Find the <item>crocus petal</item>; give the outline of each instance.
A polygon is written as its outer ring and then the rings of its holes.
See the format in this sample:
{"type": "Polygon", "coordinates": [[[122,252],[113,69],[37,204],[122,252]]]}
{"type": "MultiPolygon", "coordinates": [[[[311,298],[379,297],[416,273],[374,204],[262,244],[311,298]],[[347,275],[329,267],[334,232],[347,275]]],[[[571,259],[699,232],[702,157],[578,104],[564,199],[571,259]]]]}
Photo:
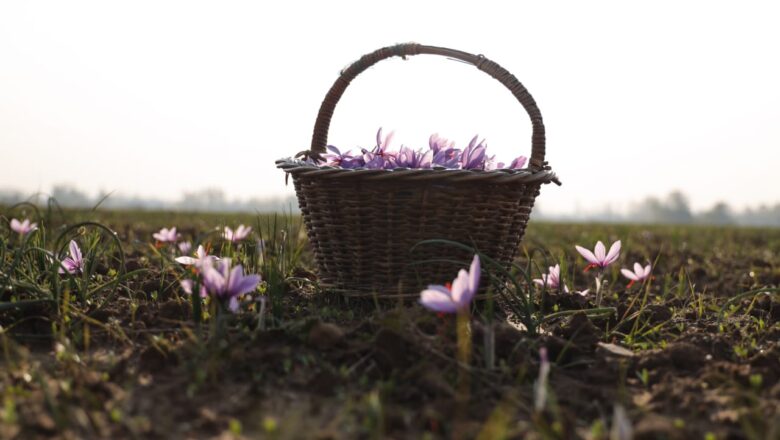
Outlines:
{"type": "Polygon", "coordinates": [[[470,266],[469,273],[469,288],[473,294],[478,290],[480,281],[481,273],[481,262],[478,255],[475,255],[470,266]]]}
{"type": "Polygon", "coordinates": [[[652,269],[650,264],[648,264],[644,269],[644,273],[643,275],[645,278],[649,276],[651,272],[651,268],[652,269]]]}
{"type": "Polygon", "coordinates": [[[238,311],[239,307],[240,304],[237,296],[233,296],[229,298],[228,303],[228,308],[231,312],[235,313],[238,311]]]}
{"type": "Polygon", "coordinates": [[[186,256],[181,256],[183,257],[179,257],[175,258],[175,261],[181,264],[186,265],[193,265],[198,261],[194,258],[186,256]]]}
{"type": "Polygon", "coordinates": [[[532,280],[533,282],[541,287],[544,287],[545,285],[545,279],[544,281],[545,275],[542,275],[543,278],[541,279],[534,279],[532,280]]]}
{"type": "Polygon", "coordinates": [[[605,258],[605,265],[608,265],[614,262],[619,257],[619,253],[621,248],[621,242],[622,241],[618,240],[611,245],[610,249],[605,258]]]}
{"type": "Polygon", "coordinates": [[[633,269],[634,269],[634,273],[638,276],[636,277],[643,277],[644,273],[644,270],[642,266],[637,262],[635,262],[633,269]]]}
{"type": "Polygon", "coordinates": [[[207,255],[207,254],[203,245],[199,245],[197,251],[196,250],[196,255],[198,258],[199,259],[204,259],[207,255]]]}
{"type": "Polygon", "coordinates": [[[465,269],[461,269],[458,273],[458,275],[452,283],[452,300],[459,308],[471,300],[470,296],[471,296],[469,289],[469,274],[465,269]]]}
{"type": "Polygon", "coordinates": [[[594,254],[598,262],[597,264],[601,264],[605,261],[606,251],[605,245],[600,241],[598,241],[596,245],[594,250],[594,254]]]}
{"type": "Polygon", "coordinates": [[[74,274],[76,271],[78,266],[76,264],[71,258],[66,258],[61,262],[61,266],[59,270],[59,273],[63,274],[62,273],[66,272],[70,274],[74,274]]]}
{"type": "Polygon", "coordinates": [[[420,301],[423,306],[433,311],[447,313],[453,313],[457,311],[456,304],[453,302],[449,291],[446,287],[438,285],[430,285],[427,289],[422,291],[420,301]]]}
{"type": "Polygon", "coordinates": [[[624,268],[625,269],[621,269],[621,273],[627,278],[634,281],[638,281],[638,278],[636,274],[629,270],[624,268]]]}
{"type": "Polygon", "coordinates": [[[248,275],[244,277],[240,280],[236,282],[230,292],[231,294],[235,295],[239,295],[247,293],[254,291],[257,286],[260,282],[262,278],[258,275],[254,274],[252,275],[248,275]]]}
{"type": "Polygon", "coordinates": [[[15,218],[11,220],[10,225],[11,229],[15,231],[16,232],[20,232],[21,228],[21,223],[15,218]]]}
{"type": "Polygon", "coordinates": [[[72,260],[76,263],[80,265],[81,262],[83,258],[82,259],[82,254],[77,244],[74,240],[71,240],[69,245],[69,249],[72,260]]]}
{"type": "Polygon", "coordinates": [[[241,265],[237,265],[230,270],[228,277],[226,290],[229,295],[235,295],[236,287],[240,282],[243,278],[243,269],[241,265]]]}
{"type": "Polygon", "coordinates": [[[189,279],[185,279],[180,281],[180,284],[185,293],[186,293],[191,295],[193,290],[193,280],[189,279]]]}
{"type": "Polygon", "coordinates": [[[600,263],[599,261],[593,253],[588,249],[582,247],[578,245],[575,246],[576,249],[589,263],[598,265],[600,263]]]}

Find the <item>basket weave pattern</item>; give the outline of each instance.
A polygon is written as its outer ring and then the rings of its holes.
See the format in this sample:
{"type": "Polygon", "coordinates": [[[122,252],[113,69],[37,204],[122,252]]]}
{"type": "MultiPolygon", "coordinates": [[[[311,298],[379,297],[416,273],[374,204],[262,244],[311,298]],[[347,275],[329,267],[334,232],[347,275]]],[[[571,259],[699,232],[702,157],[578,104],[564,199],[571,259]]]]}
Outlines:
{"type": "Polygon", "coordinates": [[[501,67],[483,57],[437,47],[407,44],[382,49],[365,56],[344,71],[325,98],[316,122],[311,150],[302,154],[314,158],[325,152],[329,122],[336,104],[352,78],[381,59],[423,53],[449,56],[472,63],[506,85],[529,112],[534,129],[529,170],[496,170],[492,171],[427,169],[344,169],[318,166],[292,159],[277,160],[277,166],[292,176],[300,207],[314,253],[321,282],[324,286],[349,293],[368,294],[413,293],[431,283],[449,281],[471,256],[452,247],[437,244],[418,247],[412,252],[414,245],[427,239],[446,239],[474,246],[481,252],[508,266],[518,249],[540,185],[558,180],[544,161],[544,130],[540,113],[533,99],[519,82],[501,67]]]}

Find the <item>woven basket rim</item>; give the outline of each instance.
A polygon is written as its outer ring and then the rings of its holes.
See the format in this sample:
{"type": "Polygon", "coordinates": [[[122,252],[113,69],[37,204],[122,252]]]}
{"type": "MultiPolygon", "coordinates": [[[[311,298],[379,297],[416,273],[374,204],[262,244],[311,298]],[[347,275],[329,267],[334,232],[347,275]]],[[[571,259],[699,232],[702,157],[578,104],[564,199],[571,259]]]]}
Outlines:
{"type": "Polygon", "coordinates": [[[390,169],[348,168],[343,168],[326,165],[316,165],[302,160],[290,158],[276,160],[276,166],[286,172],[295,176],[301,176],[331,178],[362,178],[366,180],[408,180],[412,181],[431,180],[500,183],[551,183],[562,184],[556,175],[548,165],[540,170],[534,170],[530,168],[516,169],[498,169],[489,171],[476,169],[452,169],[441,167],[436,167],[428,169],[394,168],[390,169]]]}

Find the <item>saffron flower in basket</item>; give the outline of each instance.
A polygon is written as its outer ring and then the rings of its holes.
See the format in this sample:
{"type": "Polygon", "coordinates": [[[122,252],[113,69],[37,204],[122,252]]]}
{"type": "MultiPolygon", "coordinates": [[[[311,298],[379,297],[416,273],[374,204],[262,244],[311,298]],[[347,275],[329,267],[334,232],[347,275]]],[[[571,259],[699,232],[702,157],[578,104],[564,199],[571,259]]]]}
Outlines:
{"type": "Polygon", "coordinates": [[[65,258],[61,263],[61,266],[58,273],[63,274],[66,272],[72,275],[82,272],[84,268],[84,263],[81,251],[77,244],[74,240],[71,240],[69,244],[69,250],[70,256],[65,258]]]}
{"type": "Polygon", "coordinates": [[[620,270],[624,276],[630,280],[630,281],[627,287],[629,288],[633,286],[636,282],[641,282],[649,277],[652,269],[650,263],[643,268],[640,263],[635,263],[633,271],[624,268],[620,270]]]}
{"type": "Polygon", "coordinates": [[[260,275],[244,275],[243,269],[241,264],[231,268],[231,264],[230,259],[226,258],[220,260],[215,264],[209,260],[203,265],[202,281],[208,293],[222,302],[227,302],[228,307],[231,311],[236,312],[239,306],[238,297],[243,294],[253,291],[261,281],[260,275]]]}
{"type": "Polygon", "coordinates": [[[163,228],[159,231],[153,234],[154,239],[161,243],[174,243],[178,240],[179,236],[177,232],[177,227],[173,227],[169,229],[167,228],[163,228]]]}
{"type": "Polygon", "coordinates": [[[333,145],[326,146],[330,153],[323,155],[325,165],[347,169],[393,169],[397,168],[420,169],[440,168],[453,169],[483,170],[488,171],[499,169],[521,169],[526,163],[528,159],[524,156],[520,156],[511,161],[507,166],[502,162],[496,162],[495,156],[487,156],[487,146],[484,139],[478,143],[478,136],[474,136],[466,148],[462,150],[455,148],[455,143],[436,134],[430,136],[427,149],[415,149],[402,145],[396,150],[390,149],[390,144],[393,138],[392,132],[383,138],[381,127],[377,133],[375,146],[370,150],[363,148],[358,154],[351,151],[343,152],[333,145]]]}
{"type": "Polygon", "coordinates": [[[224,228],[223,238],[234,243],[244,240],[252,231],[252,227],[248,227],[242,224],[234,231],[230,227],[226,226],[224,228]]]}
{"type": "Polygon", "coordinates": [[[589,263],[585,270],[586,271],[592,268],[598,268],[602,269],[607,267],[619,258],[621,246],[621,241],[619,240],[612,244],[608,253],[604,244],[600,241],[597,242],[593,252],[585,248],[578,245],[575,246],[576,249],[589,263]]]}
{"type": "Polygon", "coordinates": [[[445,286],[439,285],[429,285],[428,288],[422,291],[420,301],[423,306],[433,311],[444,313],[454,313],[467,310],[473,299],[477,291],[479,286],[481,266],[478,255],[475,255],[468,271],[461,269],[453,282],[445,286]]]}
{"type": "Polygon", "coordinates": [[[13,218],[10,223],[10,228],[21,235],[25,235],[36,229],[37,229],[37,223],[31,223],[29,219],[25,219],[21,222],[17,219],[13,218]]]}

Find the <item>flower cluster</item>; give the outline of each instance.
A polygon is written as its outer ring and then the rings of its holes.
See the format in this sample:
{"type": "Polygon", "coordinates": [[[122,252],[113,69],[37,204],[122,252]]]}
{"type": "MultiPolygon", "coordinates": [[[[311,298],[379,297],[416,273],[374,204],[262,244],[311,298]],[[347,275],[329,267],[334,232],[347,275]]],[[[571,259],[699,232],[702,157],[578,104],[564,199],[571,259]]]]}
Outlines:
{"type": "Polygon", "coordinates": [[[372,150],[361,149],[359,153],[353,153],[351,150],[343,153],[334,146],[328,146],[329,153],[324,155],[325,165],[350,169],[362,168],[367,169],[393,169],[398,168],[421,169],[440,168],[455,169],[483,170],[488,171],[498,169],[521,169],[528,159],[524,156],[519,156],[508,164],[501,162],[496,162],[495,156],[488,156],[487,149],[484,139],[478,143],[477,135],[472,139],[467,147],[463,150],[455,148],[454,143],[436,134],[431,135],[429,139],[429,148],[414,150],[403,145],[396,151],[389,150],[389,146],[393,136],[392,132],[383,138],[381,127],[377,133],[376,145],[372,150]]]}
{"type": "MultiPolygon", "coordinates": [[[[618,260],[620,256],[621,245],[621,241],[618,240],[611,245],[608,252],[606,246],[599,240],[592,251],[576,244],[575,248],[588,263],[584,271],[587,272],[591,269],[597,269],[596,286],[597,298],[601,288],[601,278],[606,268],[618,260]]],[[[548,268],[548,273],[540,275],[541,277],[532,281],[542,288],[553,290],[559,289],[566,293],[570,293],[568,287],[562,282],[560,274],[560,265],[557,264],[548,268]]],[[[621,269],[621,273],[630,280],[628,288],[632,287],[635,283],[643,281],[651,277],[651,267],[650,263],[643,267],[639,263],[635,263],[633,271],[625,268],[621,269]]],[[[589,289],[575,292],[580,295],[585,296],[589,293],[589,289]]]]}
{"type": "MultiPolygon", "coordinates": [[[[469,270],[461,269],[456,279],[444,286],[440,285],[430,285],[420,293],[420,303],[427,309],[441,313],[455,313],[467,310],[477,291],[479,284],[481,267],[479,257],[475,255],[469,270]]],[[[585,272],[593,268],[599,270],[596,279],[596,302],[600,304],[602,289],[602,279],[605,269],[620,258],[621,242],[618,240],[611,245],[609,251],[601,241],[597,242],[593,251],[577,245],[576,249],[588,262],[585,272]]],[[[590,289],[571,292],[562,279],[560,264],[548,267],[548,272],[532,282],[542,289],[555,290],[566,293],[573,293],[584,297],[589,294],[590,289]]],[[[631,288],[635,283],[642,282],[650,278],[652,268],[650,264],[643,266],[635,262],[633,271],[625,268],[620,271],[630,282],[626,288],[631,288]]]]}
{"type": "MultiPolygon", "coordinates": [[[[186,278],[179,281],[184,292],[191,295],[196,288],[200,297],[205,298],[209,296],[222,303],[232,312],[237,312],[239,305],[239,297],[256,289],[261,280],[260,275],[245,275],[243,267],[239,265],[233,266],[230,258],[220,258],[214,255],[209,255],[207,248],[199,244],[193,256],[188,255],[192,249],[192,241],[179,241],[182,235],[177,232],[176,227],[162,229],[152,235],[158,243],[174,243],[182,255],[175,258],[176,262],[186,266],[192,266],[191,273],[195,274],[195,278],[186,278]]],[[[236,244],[248,238],[252,232],[252,228],[242,224],[234,230],[226,225],[220,235],[225,241],[236,244]]]]}
{"type": "MultiPolygon", "coordinates": [[[[231,259],[224,258],[217,261],[211,258],[204,258],[202,262],[199,282],[200,286],[199,295],[203,297],[211,296],[221,302],[225,303],[231,312],[237,312],[239,305],[238,296],[254,291],[261,280],[260,275],[245,275],[241,265],[231,266],[231,259]]],[[[190,279],[181,280],[182,289],[189,294],[193,294],[195,281],[190,279]]]]}

